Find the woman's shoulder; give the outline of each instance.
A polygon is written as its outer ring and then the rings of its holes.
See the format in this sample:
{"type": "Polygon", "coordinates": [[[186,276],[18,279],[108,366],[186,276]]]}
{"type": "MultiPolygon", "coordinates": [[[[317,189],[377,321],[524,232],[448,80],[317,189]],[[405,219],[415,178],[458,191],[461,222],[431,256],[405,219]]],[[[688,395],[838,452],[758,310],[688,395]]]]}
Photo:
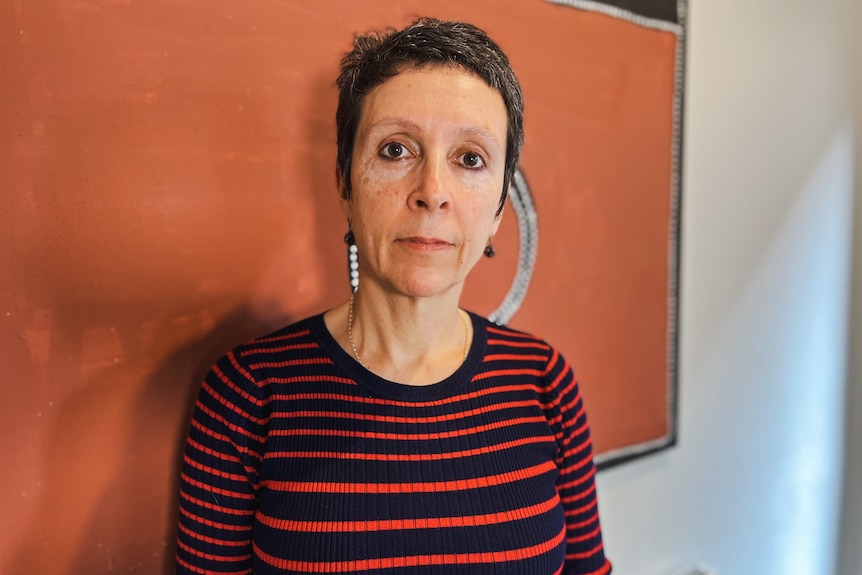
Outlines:
{"type": "Polygon", "coordinates": [[[545,339],[531,332],[496,323],[480,316],[476,316],[486,332],[486,344],[485,366],[509,371],[516,368],[525,374],[531,373],[544,382],[557,382],[573,378],[572,368],[562,353],[545,339]]]}
{"type": "Polygon", "coordinates": [[[524,349],[543,350],[553,354],[553,347],[544,339],[528,331],[520,330],[504,324],[498,324],[482,316],[470,313],[478,324],[487,333],[487,341],[489,348],[495,346],[517,349],[524,349]]]}
{"type": "Polygon", "coordinates": [[[265,363],[268,358],[284,358],[285,354],[297,353],[301,355],[319,347],[317,333],[322,322],[322,314],[317,314],[291,323],[264,335],[259,336],[239,344],[223,356],[220,361],[231,360],[244,365],[265,363]]]}
{"type": "Polygon", "coordinates": [[[288,324],[264,335],[256,337],[251,340],[246,342],[239,347],[267,348],[278,347],[292,340],[301,340],[315,337],[314,333],[318,324],[322,322],[323,314],[316,314],[288,324]]]}

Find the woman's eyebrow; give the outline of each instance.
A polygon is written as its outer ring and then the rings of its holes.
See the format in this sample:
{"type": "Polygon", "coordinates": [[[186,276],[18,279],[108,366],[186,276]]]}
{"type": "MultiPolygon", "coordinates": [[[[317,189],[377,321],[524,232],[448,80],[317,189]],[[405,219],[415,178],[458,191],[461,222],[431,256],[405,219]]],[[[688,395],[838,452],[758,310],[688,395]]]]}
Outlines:
{"type": "MultiPolygon", "coordinates": [[[[407,131],[421,131],[423,126],[407,118],[384,118],[373,124],[369,127],[369,133],[373,133],[383,129],[397,128],[407,131]]],[[[463,137],[477,138],[490,141],[500,145],[504,144],[490,131],[480,126],[466,126],[457,129],[456,132],[463,137]]]]}
{"type": "Polygon", "coordinates": [[[372,133],[382,129],[397,128],[403,129],[407,131],[417,131],[421,129],[418,123],[405,118],[384,118],[369,126],[369,132],[372,133]]]}
{"type": "Polygon", "coordinates": [[[505,142],[500,142],[496,136],[490,131],[481,127],[466,127],[458,131],[459,133],[465,136],[479,138],[479,139],[488,140],[497,144],[502,144],[505,142]]]}

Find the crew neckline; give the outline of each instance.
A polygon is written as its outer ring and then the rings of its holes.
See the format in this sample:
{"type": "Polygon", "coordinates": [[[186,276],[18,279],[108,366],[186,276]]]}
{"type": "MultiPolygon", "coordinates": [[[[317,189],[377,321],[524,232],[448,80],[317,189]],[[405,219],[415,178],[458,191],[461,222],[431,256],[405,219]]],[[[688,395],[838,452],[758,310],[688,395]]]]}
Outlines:
{"type": "Polygon", "coordinates": [[[384,378],[365,368],[351,355],[340,346],[326,326],[323,313],[309,318],[311,331],[332,360],[338,369],[342,370],[361,387],[377,396],[394,400],[419,402],[445,399],[454,395],[467,385],[478,370],[484,357],[487,341],[487,333],[480,317],[468,311],[473,329],[473,335],[469,353],[458,369],[445,379],[429,385],[411,385],[394,382],[384,378]]]}

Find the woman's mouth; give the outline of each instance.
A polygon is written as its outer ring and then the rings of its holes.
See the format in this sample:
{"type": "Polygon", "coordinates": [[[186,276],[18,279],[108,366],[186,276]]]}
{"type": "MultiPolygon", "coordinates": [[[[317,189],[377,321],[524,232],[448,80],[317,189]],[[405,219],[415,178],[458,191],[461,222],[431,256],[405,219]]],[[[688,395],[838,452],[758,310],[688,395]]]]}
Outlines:
{"type": "Polygon", "coordinates": [[[412,250],[424,252],[432,252],[443,251],[453,247],[452,243],[438,238],[418,236],[399,238],[397,242],[407,248],[412,250]]]}

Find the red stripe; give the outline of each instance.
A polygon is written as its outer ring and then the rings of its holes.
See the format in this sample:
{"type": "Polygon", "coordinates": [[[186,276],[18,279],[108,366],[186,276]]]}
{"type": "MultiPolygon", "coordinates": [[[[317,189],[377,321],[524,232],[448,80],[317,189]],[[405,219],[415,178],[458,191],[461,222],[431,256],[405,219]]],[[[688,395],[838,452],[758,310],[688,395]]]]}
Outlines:
{"type": "MultiPolygon", "coordinates": [[[[567,363],[554,380],[548,383],[548,391],[554,393],[555,397],[551,404],[553,406],[559,405],[565,394],[571,387],[575,385],[575,380],[572,372],[567,363]],[[562,390],[558,390],[559,385],[563,380],[567,380],[570,382],[568,387],[562,390]]],[[[548,369],[547,373],[542,374],[543,377],[554,369],[548,369]]]]}
{"type": "Polygon", "coordinates": [[[258,512],[256,518],[264,524],[282,531],[313,533],[326,533],[369,532],[469,527],[489,526],[537,516],[545,513],[557,506],[560,500],[555,496],[542,503],[508,511],[480,515],[367,521],[321,521],[287,520],[271,517],[258,512]]]}
{"type": "Polygon", "coordinates": [[[191,554],[211,561],[228,562],[248,561],[251,557],[250,553],[242,556],[220,555],[215,555],[202,552],[190,547],[178,539],[177,543],[180,548],[191,554]]]}
{"type": "Polygon", "coordinates": [[[571,385],[575,385],[577,379],[573,370],[566,358],[561,355],[559,351],[555,349],[553,354],[549,361],[549,373],[554,370],[558,370],[571,376],[571,385]]]}
{"type": "MultiPolygon", "coordinates": [[[[515,392],[530,391],[542,393],[547,392],[549,388],[545,388],[525,382],[526,383],[501,386],[492,386],[466,394],[458,395],[443,399],[424,402],[415,402],[388,400],[375,397],[353,397],[349,395],[333,393],[299,393],[273,394],[268,401],[281,401],[324,400],[343,401],[358,404],[398,406],[417,408],[434,407],[471,400],[494,394],[502,395],[515,392]]],[[[356,382],[350,379],[333,376],[298,376],[289,378],[268,378],[264,381],[271,383],[301,383],[318,382],[341,383],[355,386],[356,382]]],[[[529,371],[528,375],[537,375],[541,372],[534,370],[500,370],[492,373],[498,375],[502,373],[509,374],[517,371],[520,376],[529,371]]],[[[540,404],[544,410],[550,408],[560,403],[558,399],[547,404],[540,404]]],[[[487,377],[477,377],[476,382],[487,377]]]]}
{"type": "MultiPolygon", "coordinates": [[[[594,483],[585,491],[562,498],[564,505],[570,504],[577,500],[592,496],[596,490],[594,483]]],[[[567,514],[575,515],[580,514],[597,505],[597,500],[594,498],[586,504],[580,507],[570,509],[567,514]]]]}
{"type": "Polygon", "coordinates": [[[592,549],[588,551],[576,553],[566,553],[566,560],[578,559],[582,559],[588,557],[594,556],[601,552],[603,548],[603,544],[601,542],[592,549]]]}
{"type": "Polygon", "coordinates": [[[525,469],[488,476],[459,480],[428,482],[376,483],[299,482],[293,481],[262,481],[261,486],[274,490],[301,493],[398,494],[407,493],[437,493],[451,491],[463,491],[484,488],[512,483],[541,475],[557,469],[554,462],[548,461],[525,469]]]}
{"type": "MultiPolygon", "coordinates": [[[[262,406],[264,402],[250,394],[242,388],[238,386],[216,365],[212,369],[213,374],[230,389],[245,400],[258,406],[262,406]]],[[[235,368],[242,371],[248,382],[256,385],[255,380],[237,364],[235,358],[231,357],[231,360],[234,364],[235,368]]],[[[221,397],[220,394],[216,394],[205,380],[204,384],[210,393],[210,394],[217,397],[221,397]]]]}
{"type": "MultiPolygon", "coordinates": [[[[418,408],[436,407],[454,403],[464,402],[495,394],[503,395],[513,393],[530,391],[540,394],[548,390],[539,386],[527,383],[510,385],[492,386],[468,393],[454,396],[443,399],[424,402],[399,401],[365,396],[355,397],[350,395],[334,393],[309,393],[305,392],[297,393],[273,394],[270,400],[293,401],[313,400],[328,401],[342,401],[354,404],[379,405],[418,408]]],[[[294,379],[298,381],[334,381],[339,378],[312,379],[299,377],[294,379]]],[[[354,384],[353,380],[345,380],[342,382],[354,384]]],[[[544,409],[551,404],[541,404],[544,409]]]]}
{"type": "Polygon", "coordinates": [[[191,438],[188,438],[187,443],[197,451],[207,456],[235,463],[241,463],[241,462],[238,456],[223,453],[212,449],[199,443],[191,438]]]}
{"type": "Polygon", "coordinates": [[[265,337],[254,340],[253,344],[269,343],[294,339],[310,335],[311,332],[309,328],[298,332],[291,332],[291,333],[274,336],[265,337]]]}
{"type": "Polygon", "coordinates": [[[582,425],[576,429],[569,432],[568,433],[561,447],[564,451],[564,454],[580,450],[581,446],[584,446],[585,444],[592,445],[590,436],[588,434],[584,437],[580,437],[589,430],[588,424],[584,418],[582,425]],[[572,444],[577,438],[581,439],[580,443],[572,444]]]}
{"type": "Polygon", "coordinates": [[[354,380],[333,375],[312,375],[306,375],[291,377],[269,377],[262,381],[269,383],[276,383],[283,384],[298,383],[321,382],[340,383],[355,386],[357,385],[354,380]]]}
{"type": "MultiPolygon", "coordinates": [[[[586,437],[582,438],[581,442],[573,445],[571,448],[566,450],[563,454],[563,459],[570,459],[580,454],[578,459],[591,460],[591,456],[592,440],[588,434],[586,437]],[[586,451],[590,451],[590,453],[582,453],[586,451]]],[[[576,430],[575,434],[571,440],[573,442],[574,438],[581,435],[580,431],[576,430]]],[[[583,431],[586,431],[586,426],[585,424],[583,431]]]]}
{"type": "Polygon", "coordinates": [[[269,368],[279,368],[306,365],[334,365],[331,359],[327,357],[319,357],[315,358],[309,358],[297,359],[286,361],[269,361],[249,364],[250,369],[258,369],[262,367],[269,368]]]}
{"type": "Polygon", "coordinates": [[[238,362],[234,352],[230,352],[227,357],[233,368],[239,373],[248,381],[260,388],[259,384],[251,374],[242,366],[238,362]]]}
{"type": "Polygon", "coordinates": [[[515,361],[519,362],[530,361],[547,361],[547,356],[510,354],[494,354],[492,355],[486,355],[483,361],[485,362],[498,361],[515,361]]]}
{"type": "Polygon", "coordinates": [[[244,482],[249,481],[247,476],[225,472],[200,463],[192,459],[186,454],[184,457],[184,462],[188,464],[192,467],[215,477],[225,478],[233,481],[244,482]]]}
{"type": "MultiPolygon", "coordinates": [[[[589,532],[579,536],[567,537],[567,544],[575,544],[580,543],[589,539],[593,539],[600,534],[601,530],[600,525],[599,527],[598,522],[593,519],[596,525],[594,529],[589,532]]],[[[570,530],[573,526],[569,526],[570,530]]]]}
{"type": "Polygon", "coordinates": [[[572,449],[577,449],[579,445],[585,441],[591,441],[589,433],[589,425],[586,419],[585,411],[582,407],[578,412],[574,414],[574,417],[570,420],[563,421],[563,427],[566,437],[561,447],[565,451],[572,449]],[[578,424],[578,427],[572,429],[571,425],[578,424]],[[571,444],[577,440],[581,443],[575,443],[573,447],[571,444]]]}
{"type": "Polygon", "coordinates": [[[208,544],[229,547],[236,547],[251,546],[251,538],[239,541],[219,539],[203,535],[188,528],[180,521],[178,525],[179,530],[193,538],[208,544]]]}
{"type": "MultiPolygon", "coordinates": [[[[555,416],[548,419],[548,423],[552,426],[561,425],[563,430],[569,429],[570,425],[568,421],[578,422],[585,413],[582,407],[574,416],[573,418],[567,418],[565,424],[563,421],[563,413],[559,413],[555,416]]],[[[585,418],[581,424],[581,427],[587,426],[585,418]]],[[[570,438],[565,441],[568,442],[572,440],[570,438]]]]}
{"type": "Polygon", "coordinates": [[[585,475],[577,478],[573,481],[558,485],[558,490],[565,490],[570,489],[582,484],[587,481],[591,480],[595,474],[595,468],[596,467],[592,466],[585,475]]]}
{"type": "MultiPolygon", "coordinates": [[[[264,425],[268,422],[268,418],[259,418],[252,415],[238,406],[232,401],[224,397],[205,381],[202,385],[202,389],[204,390],[214,399],[220,404],[245,419],[259,425],[264,425]]],[[[237,393],[246,397],[251,398],[247,393],[243,392],[233,384],[224,379],[224,381],[230,388],[234,389],[237,393]]],[[[220,377],[225,377],[215,367],[214,369],[220,377]]]]}
{"type": "MultiPolygon", "coordinates": [[[[182,559],[178,557],[177,559],[178,563],[182,565],[185,568],[196,573],[199,573],[203,575],[212,575],[212,571],[206,570],[195,566],[190,564],[182,559]]],[[[253,569],[249,568],[241,571],[221,572],[221,575],[250,575],[253,569]]]]}
{"type": "Polygon", "coordinates": [[[563,541],[565,532],[561,532],[551,540],[533,546],[506,551],[454,554],[422,555],[380,558],[352,561],[317,562],[295,561],[279,558],[264,552],[255,544],[254,553],[262,560],[278,569],[308,573],[344,573],[409,567],[490,563],[504,563],[517,561],[537,556],[551,551],[563,541]]]}
{"type": "Polygon", "coordinates": [[[582,402],[582,398],[578,387],[576,381],[572,378],[566,388],[560,391],[558,396],[560,400],[571,395],[574,396],[564,405],[561,404],[561,411],[565,413],[579,408],[582,402]]]}
{"type": "Polygon", "coordinates": [[[579,522],[567,523],[567,528],[570,530],[580,529],[589,525],[595,524],[598,525],[598,521],[599,519],[598,514],[596,509],[591,516],[586,519],[579,522]]]}
{"type": "Polygon", "coordinates": [[[345,419],[355,421],[370,421],[380,423],[388,423],[410,425],[430,424],[434,423],[456,421],[494,412],[515,408],[539,406],[534,399],[497,403],[481,407],[443,415],[423,417],[392,416],[361,413],[355,413],[347,411],[327,411],[301,410],[286,412],[274,412],[271,416],[286,419],[310,418],[314,419],[318,418],[345,419]]]}
{"type": "Polygon", "coordinates": [[[480,373],[473,377],[472,381],[480,381],[486,379],[499,377],[514,376],[541,377],[543,374],[541,370],[529,369],[499,369],[501,370],[487,371],[480,373]]]}
{"type": "Polygon", "coordinates": [[[255,348],[242,350],[240,354],[243,358],[256,355],[271,354],[287,351],[307,349],[315,349],[320,347],[315,341],[310,343],[300,343],[287,345],[276,347],[259,349],[255,348]]]}
{"type": "Polygon", "coordinates": [[[198,400],[195,406],[200,410],[221,423],[230,430],[255,440],[263,444],[264,440],[262,436],[252,433],[241,427],[229,421],[219,414],[210,409],[198,400]]]}
{"type": "Polygon", "coordinates": [[[315,429],[292,429],[282,430],[278,429],[270,431],[270,435],[283,437],[296,436],[312,436],[337,437],[393,440],[418,441],[444,439],[480,434],[487,431],[516,426],[529,423],[544,423],[547,419],[543,416],[515,418],[502,422],[497,422],[490,424],[451,431],[421,434],[409,433],[392,433],[339,430],[315,429]]]}
{"type": "Polygon", "coordinates": [[[492,339],[487,339],[487,345],[497,345],[505,347],[520,348],[534,348],[544,350],[548,350],[549,346],[540,342],[534,341],[515,341],[492,339]]]}
{"type": "Polygon", "coordinates": [[[500,340],[496,340],[489,337],[488,341],[505,345],[511,342],[531,342],[538,346],[541,346],[548,350],[550,346],[545,342],[534,335],[514,332],[495,328],[490,326],[486,328],[487,333],[505,336],[507,339],[500,340]]]}
{"type": "Polygon", "coordinates": [[[254,495],[222,489],[200,482],[191,478],[182,471],[181,476],[182,480],[192,486],[217,494],[224,495],[236,498],[248,500],[254,500],[254,495]]]}
{"type": "Polygon", "coordinates": [[[236,532],[245,531],[251,532],[251,525],[235,525],[219,523],[199,516],[187,510],[180,504],[179,511],[180,514],[187,517],[191,520],[202,525],[227,531],[232,531],[236,532]]]}
{"type": "Polygon", "coordinates": [[[593,459],[590,457],[585,457],[579,461],[560,470],[560,475],[568,475],[586,467],[592,467],[593,463],[593,459]]]}
{"type": "Polygon", "coordinates": [[[182,491],[181,490],[180,495],[182,499],[201,507],[216,511],[220,513],[232,515],[250,516],[254,514],[254,509],[240,509],[230,508],[214,504],[210,502],[196,498],[182,491]]]}
{"type": "Polygon", "coordinates": [[[269,452],[265,454],[264,459],[277,459],[281,458],[298,459],[304,458],[319,459],[328,459],[362,461],[416,462],[425,461],[435,461],[457,459],[491,453],[520,446],[539,443],[554,443],[547,437],[529,437],[520,440],[516,440],[488,446],[466,450],[451,452],[420,454],[353,453],[338,452],[306,451],[269,452]]]}
{"type": "Polygon", "coordinates": [[[260,454],[246,447],[238,445],[228,436],[215,432],[194,419],[191,421],[191,426],[197,429],[206,435],[225,442],[229,444],[239,452],[254,457],[259,460],[261,459],[260,454]]]}
{"type": "Polygon", "coordinates": [[[486,332],[507,336],[513,338],[526,340],[537,341],[537,337],[535,335],[527,333],[513,331],[505,329],[496,328],[490,325],[486,326],[486,332]]]}

